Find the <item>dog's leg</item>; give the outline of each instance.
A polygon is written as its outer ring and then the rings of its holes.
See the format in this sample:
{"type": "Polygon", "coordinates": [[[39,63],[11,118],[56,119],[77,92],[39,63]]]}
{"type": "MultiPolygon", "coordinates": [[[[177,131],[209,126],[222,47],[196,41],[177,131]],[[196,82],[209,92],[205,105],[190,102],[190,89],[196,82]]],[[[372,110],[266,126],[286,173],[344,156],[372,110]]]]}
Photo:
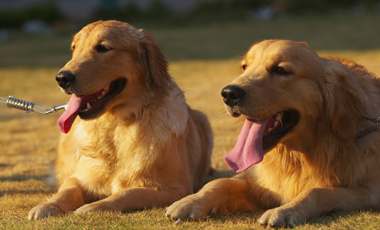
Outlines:
{"type": "Polygon", "coordinates": [[[75,210],[79,207],[85,203],[83,193],[78,181],[76,178],[68,178],[62,185],[59,189],[58,193],[53,196],[52,198],[45,202],[34,207],[29,213],[28,218],[29,220],[36,219],[40,219],[49,216],[53,216],[75,210]]]}
{"type": "Polygon", "coordinates": [[[347,211],[361,209],[371,208],[371,205],[375,204],[379,205],[379,197],[378,193],[373,193],[367,188],[361,187],[363,188],[317,188],[306,191],[300,194],[290,202],[277,208],[271,209],[267,211],[257,220],[260,225],[275,227],[292,227],[301,224],[310,218],[319,216],[325,213],[335,210],[343,210],[347,211]]]}
{"type": "Polygon", "coordinates": [[[80,215],[89,212],[107,211],[114,212],[123,212],[141,209],[145,208],[158,207],[162,207],[170,204],[186,195],[182,195],[176,190],[159,190],[151,188],[142,187],[140,188],[133,188],[122,190],[104,199],[83,206],[76,210],[76,214],[80,215]]]}
{"type": "Polygon", "coordinates": [[[212,181],[207,184],[197,193],[186,197],[176,202],[169,207],[166,212],[167,217],[175,219],[188,220],[186,219],[195,220],[203,219],[215,213],[224,213],[238,211],[251,211],[255,209],[255,206],[253,202],[249,197],[249,193],[250,185],[246,180],[236,177],[232,178],[225,178],[212,181]]]}

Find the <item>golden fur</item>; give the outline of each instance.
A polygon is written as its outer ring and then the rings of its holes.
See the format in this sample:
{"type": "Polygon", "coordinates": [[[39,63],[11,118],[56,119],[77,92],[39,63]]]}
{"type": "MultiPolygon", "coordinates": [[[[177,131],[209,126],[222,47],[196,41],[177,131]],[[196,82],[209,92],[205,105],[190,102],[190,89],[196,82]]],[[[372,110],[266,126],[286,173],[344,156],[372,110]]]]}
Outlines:
{"type": "Polygon", "coordinates": [[[68,71],[77,77],[74,83],[68,91],[81,95],[93,94],[117,78],[123,77],[127,79],[126,87],[105,105],[101,114],[93,119],[77,119],[68,135],[62,135],[59,145],[59,153],[56,162],[56,172],[60,187],[57,194],[47,201],[33,208],[29,214],[29,219],[37,219],[76,210],[76,215],[94,211],[112,211],[121,212],[145,208],[165,206],[200,189],[204,178],[210,170],[210,157],[212,149],[212,132],[206,116],[201,112],[190,109],[185,100],[183,93],[177,86],[168,73],[168,66],[165,58],[150,34],[134,28],[130,24],[114,21],[100,21],[88,25],[75,35],[72,45],[73,54],[71,59],[60,71],[68,71]],[[103,44],[106,48],[97,48],[103,44]]]}
{"type": "Polygon", "coordinates": [[[376,126],[376,122],[370,121],[366,117],[377,119],[380,115],[380,80],[362,66],[352,61],[336,58],[321,58],[305,44],[284,40],[267,40],[254,45],[245,56],[242,62],[243,74],[229,84],[241,87],[246,91],[246,97],[236,108],[226,107],[230,113],[237,112],[251,118],[265,118],[278,112],[290,109],[297,110],[300,116],[298,124],[280,140],[278,144],[264,155],[263,161],[251,167],[246,171],[231,178],[212,181],[197,193],[176,202],[168,208],[166,216],[177,219],[200,219],[214,213],[220,213],[258,210],[267,210],[258,220],[259,224],[267,226],[292,226],[304,223],[307,219],[337,210],[380,209],[380,131],[376,130],[361,137],[357,136],[361,132],[376,126]],[[282,77],[272,71],[280,66],[290,73],[282,77]]]}

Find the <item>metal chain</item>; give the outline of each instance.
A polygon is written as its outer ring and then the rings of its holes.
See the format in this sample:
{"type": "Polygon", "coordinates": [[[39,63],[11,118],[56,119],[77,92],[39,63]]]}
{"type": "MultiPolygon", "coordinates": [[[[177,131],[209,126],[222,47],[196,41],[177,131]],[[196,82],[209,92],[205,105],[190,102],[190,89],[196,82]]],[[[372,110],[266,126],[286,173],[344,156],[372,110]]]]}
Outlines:
{"type": "Polygon", "coordinates": [[[22,110],[28,113],[33,112],[41,114],[49,114],[57,111],[62,109],[66,109],[67,108],[67,104],[59,106],[55,106],[50,109],[38,106],[33,103],[14,98],[13,96],[10,96],[7,98],[0,97],[0,103],[6,104],[8,108],[12,109],[13,108],[17,109],[22,110]]]}

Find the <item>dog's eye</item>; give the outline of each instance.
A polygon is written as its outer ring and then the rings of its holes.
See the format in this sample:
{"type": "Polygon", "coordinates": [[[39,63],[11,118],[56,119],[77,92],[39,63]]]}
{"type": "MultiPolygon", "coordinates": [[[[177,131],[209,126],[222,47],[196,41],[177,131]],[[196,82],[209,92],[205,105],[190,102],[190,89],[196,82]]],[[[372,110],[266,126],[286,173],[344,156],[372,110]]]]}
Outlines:
{"type": "Polygon", "coordinates": [[[246,64],[242,64],[241,67],[242,71],[245,71],[247,67],[247,65],[246,64]]]}
{"type": "Polygon", "coordinates": [[[111,48],[107,46],[103,45],[98,45],[96,48],[97,51],[100,52],[106,52],[110,50],[111,50],[111,48]]]}
{"type": "Polygon", "coordinates": [[[71,50],[74,50],[75,49],[75,45],[74,41],[71,45],[71,50]]]}
{"type": "Polygon", "coordinates": [[[277,67],[272,71],[276,74],[282,75],[286,75],[290,73],[290,72],[285,69],[282,67],[277,67]]]}

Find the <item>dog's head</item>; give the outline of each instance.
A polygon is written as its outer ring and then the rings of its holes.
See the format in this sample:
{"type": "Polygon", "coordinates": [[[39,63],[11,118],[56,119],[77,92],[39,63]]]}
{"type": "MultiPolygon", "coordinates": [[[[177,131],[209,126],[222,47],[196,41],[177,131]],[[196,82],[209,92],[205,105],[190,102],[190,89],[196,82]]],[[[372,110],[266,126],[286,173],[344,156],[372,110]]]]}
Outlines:
{"type": "MultiPolygon", "coordinates": [[[[313,131],[314,126],[324,126],[333,130],[337,138],[344,140],[354,139],[356,124],[362,109],[355,94],[355,86],[346,77],[350,74],[347,68],[340,62],[333,60],[322,59],[304,43],[295,42],[286,40],[267,40],[254,45],[245,56],[241,63],[242,74],[222,90],[222,95],[228,112],[235,117],[242,115],[247,118],[234,150],[228,155],[226,160],[231,157],[230,161],[239,161],[238,158],[248,158],[240,161],[252,162],[248,167],[263,160],[263,152],[269,151],[280,142],[295,137],[299,140],[313,131]],[[352,101],[348,106],[345,100],[352,101]],[[252,152],[258,152],[257,156],[252,152]]],[[[235,170],[241,167],[235,166],[235,170]]]]}
{"type": "Polygon", "coordinates": [[[108,111],[114,112],[122,109],[127,116],[137,116],[142,107],[146,106],[151,98],[162,98],[167,90],[173,84],[167,71],[168,65],[166,59],[150,34],[136,29],[129,24],[116,21],[99,21],[88,25],[75,35],[71,45],[72,58],[59,72],[56,77],[57,82],[64,92],[72,95],[67,110],[59,121],[61,129],[67,134],[77,114],[83,119],[91,119],[96,118],[108,111]]]}

